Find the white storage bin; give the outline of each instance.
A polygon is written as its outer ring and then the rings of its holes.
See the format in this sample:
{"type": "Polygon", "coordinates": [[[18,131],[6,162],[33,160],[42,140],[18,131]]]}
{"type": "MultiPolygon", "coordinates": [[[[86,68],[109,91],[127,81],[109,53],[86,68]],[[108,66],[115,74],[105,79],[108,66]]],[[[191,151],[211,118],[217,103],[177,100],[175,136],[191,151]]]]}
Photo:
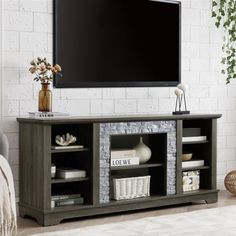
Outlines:
{"type": "Polygon", "coordinates": [[[142,197],[146,197],[150,196],[150,180],[151,176],[139,176],[139,177],[119,178],[113,178],[113,199],[117,200],[130,199],[138,198],[142,197]]]}

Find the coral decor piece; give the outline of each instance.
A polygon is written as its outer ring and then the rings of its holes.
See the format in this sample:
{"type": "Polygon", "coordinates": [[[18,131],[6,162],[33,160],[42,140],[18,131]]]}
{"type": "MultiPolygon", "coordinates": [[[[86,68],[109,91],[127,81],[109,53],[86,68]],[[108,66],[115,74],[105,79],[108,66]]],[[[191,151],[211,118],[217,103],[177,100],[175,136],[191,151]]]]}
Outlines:
{"type": "Polygon", "coordinates": [[[75,136],[71,135],[68,133],[65,135],[61,135],[63,136],[58,135],[56,136],[55,141],[58,145],[63,146],[69,146],[71,144],[76,142],[77,140],[77,138],[75,136]]]}

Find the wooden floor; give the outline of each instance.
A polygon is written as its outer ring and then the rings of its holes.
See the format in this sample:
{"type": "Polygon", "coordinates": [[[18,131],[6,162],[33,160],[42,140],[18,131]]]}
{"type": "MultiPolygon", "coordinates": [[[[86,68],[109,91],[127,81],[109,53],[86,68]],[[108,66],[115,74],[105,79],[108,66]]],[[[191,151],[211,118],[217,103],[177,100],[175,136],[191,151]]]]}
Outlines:
{"type": "Polygon", "coordinates": [[[64,230],[73,229],[81,227],[96,225],[117,222],[138,219],[145,217],[149,217],[156,216],[171,214],[175,213],[188,212],[200,209],[213,208],[232,205],[236,205],[236,197],[229,193],[225,191],[221,191],[219,194],[219,199],[218,203],[214,204],[206,204],[203,202],[197,202],[199,203],[181,205],[162,208],[157,208],[150,210],[141,211],[133,212],[118,214],[107,215],[103,216],[86,218],[68,221],[62,223],[56,226],[44,227],[39,226],[34,220],[28,219],[18,218],[18,236],[22,236],[31,235],[37,233],[50,232],[64,230]]]}

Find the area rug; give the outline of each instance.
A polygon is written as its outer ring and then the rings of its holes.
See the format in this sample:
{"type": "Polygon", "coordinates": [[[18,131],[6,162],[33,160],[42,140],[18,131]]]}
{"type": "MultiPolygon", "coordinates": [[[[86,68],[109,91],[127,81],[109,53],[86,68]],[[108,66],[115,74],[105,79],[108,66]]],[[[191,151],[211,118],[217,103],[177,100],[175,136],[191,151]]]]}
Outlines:
{"type": "Polygon", "coordinates": [[[127,221],[94,226],[85,227],[80,229],[76,229],[64,231],[36,234],[33,236],[181,236],[185,235],[198,236],[236,236],[236,206],[225,207],[212,209],[199,210],[191,212],[152,217],[148,217],[136,220],[127,221]]]}

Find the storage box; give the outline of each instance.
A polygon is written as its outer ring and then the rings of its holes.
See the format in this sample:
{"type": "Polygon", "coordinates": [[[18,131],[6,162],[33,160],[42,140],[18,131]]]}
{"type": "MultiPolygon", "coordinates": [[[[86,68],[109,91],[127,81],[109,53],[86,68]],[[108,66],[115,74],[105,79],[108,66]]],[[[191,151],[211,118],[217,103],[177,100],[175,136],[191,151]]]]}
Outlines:
{"type": "Polygon", "coordinates": [[[117,200],[130,199],[138,198],[142,197],[146,197],[150,196],[150,180],[151,176],[139,176],[139,177],[119,178],[113,178],[113,199],[117,200]]]}
{"type": "Polygon", "coordinates": [[[183,192],[198,190],[199,189],[200,181],[200,171],[198,170],[196,171],[189,171],[183,172],[183,192]]]}

